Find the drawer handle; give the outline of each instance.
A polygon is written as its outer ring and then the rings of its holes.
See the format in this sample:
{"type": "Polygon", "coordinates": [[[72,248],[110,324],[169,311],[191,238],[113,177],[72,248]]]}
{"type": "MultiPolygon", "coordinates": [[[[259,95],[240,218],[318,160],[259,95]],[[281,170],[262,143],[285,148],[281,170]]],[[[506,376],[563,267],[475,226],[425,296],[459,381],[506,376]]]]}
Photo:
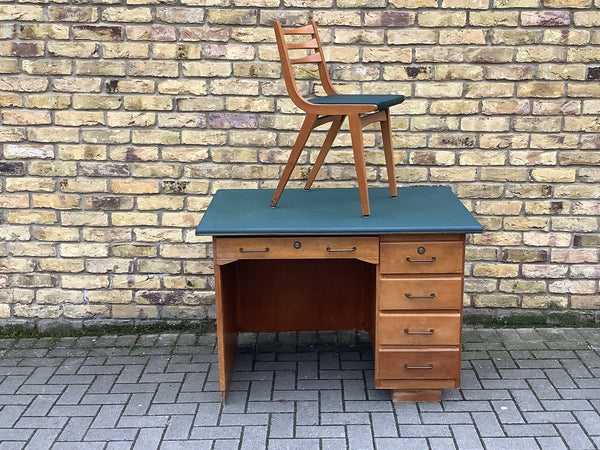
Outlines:
{"type": "Polygon", "coordinates": [[[433,364],[429,364],[428,366],[409,366],[408,364],[404,364],[405,369],[413,370],[414,369],[428,370],[433,369],[433,364]]]}
{"type": "Polygon", "coordinates": [[[329,247],[326,247],[327,252],[353,252],[357,250],[357,247],[355,246],[351,247],[353,248],[345,249],[334,249],[328,246],[329,247]]]}
{"type": "Polygon", "coordinates": [[[436,294],[434,293],[429,294],[431,295],[423,296],[414,296],[408,293],[405,293],[405,297],[409,299],[432,299],[436,297],[436,294]]]}
{"type": "Polygon", "coordinates": [[[406,257],[406,261],[411,262],[434,262],[436,261],[436,257],[432,257],[431,259],[413,259],[410,257],[406,257]]]}
{"type": "Polygon", "coordinates": [[[404,332],[409,335],[431,335],[434,333],[434,329],[430,329],[429,331],[419,331],[421,332],[413,331],[408,330],[410,329],[405,329],[404,332]]]}
{"type": "Polygon", "coordinates": [[[242,253],[256,253],[265,252],[269,252],[269,247],[265,247],[264,249],[245,249],[240,247],[239,250],[242,253]]]}

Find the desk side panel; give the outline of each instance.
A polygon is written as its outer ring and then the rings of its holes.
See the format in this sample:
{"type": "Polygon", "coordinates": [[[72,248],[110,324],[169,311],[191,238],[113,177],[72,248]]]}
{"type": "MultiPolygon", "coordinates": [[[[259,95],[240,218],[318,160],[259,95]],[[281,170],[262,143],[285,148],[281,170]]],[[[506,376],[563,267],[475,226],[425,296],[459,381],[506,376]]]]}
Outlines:
{"type": "Polygon", "coordinates": [[[220,389],[223,395],[223,401],[226,401],[226,397],[233,370],[234,370],[238,343],[237,339],[236,306],[237,288],[235,266],[231,264],[225,265],[219,265],[214,263],[215,289],[216,318],[217,330],[218,358],[220,389]]]}

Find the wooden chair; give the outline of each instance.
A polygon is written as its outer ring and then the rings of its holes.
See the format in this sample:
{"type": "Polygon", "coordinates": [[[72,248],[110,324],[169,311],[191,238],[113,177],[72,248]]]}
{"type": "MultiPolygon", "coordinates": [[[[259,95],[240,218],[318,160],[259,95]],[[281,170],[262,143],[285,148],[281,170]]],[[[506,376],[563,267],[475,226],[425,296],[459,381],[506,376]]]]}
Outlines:
{"type": "Polygon", "coordinates": [[[348,118],[362,212],[364,216],[370,215],[362,127],[375,122],[380,122],[390,193],[393,198],[397,195],[391,133],[389,108],[404,101],[404,95],[350,95],[340,94],[333,85],[329,76],[316,24],[313,20],[307,26],[291,29],[283,29],[279,21],[274,21],[274,27],[286,88],[291,99],[296,106],[305,111],[306,115],[271,202],[271,206],[276,206],[312,130],[321,125],[331,122],[330,128],[306,183],[305,190],[310,188],[344,120],[348,118]],[[306,100],[300,93],[297,87],[292,67],[295,64],[317,64],[319,77],[324,90],[327,95],[306,100]],[[289,50],[308,50],[308,54],[298,58],[290,58],[289,50]],[[290,35],[308,37],[300,42],[287,43],[285,38],[290,35]]]}

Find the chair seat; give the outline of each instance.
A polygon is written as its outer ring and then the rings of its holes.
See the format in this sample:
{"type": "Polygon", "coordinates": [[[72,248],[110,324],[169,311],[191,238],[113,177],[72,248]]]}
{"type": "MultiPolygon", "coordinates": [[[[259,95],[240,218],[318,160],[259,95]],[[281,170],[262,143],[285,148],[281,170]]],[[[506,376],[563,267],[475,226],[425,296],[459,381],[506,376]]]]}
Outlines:
{"type": "Polygon", "coordinates": [[[313,98],[308,100],[310,103],[327,105],[336,104],[343,104],[376,105],[378,110],[382,110],[401,103],[405,100],[403,95],[363,95],[341,94],[339,95],[328,95],[326,96],[313,98]]]}

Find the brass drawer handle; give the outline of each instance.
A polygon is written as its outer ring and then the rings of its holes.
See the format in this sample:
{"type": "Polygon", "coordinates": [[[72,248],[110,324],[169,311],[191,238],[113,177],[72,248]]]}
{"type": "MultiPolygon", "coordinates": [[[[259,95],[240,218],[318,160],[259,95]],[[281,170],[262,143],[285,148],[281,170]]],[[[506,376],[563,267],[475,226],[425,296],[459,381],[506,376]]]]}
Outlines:
{"type": "Polygon", "coordinates": [[[428,366],[408,366],[408,364],[404,364],[405,369],[410,369],[410,370],[414,369],[418,369],[427,370],[433,369],[433,364],[429,364],[428,366]]]}
{"type": "Polygon", "coordinates": [[[429,294],[431,295],[423,296],[414,296],[408,293],[405,293],[405,297],[409,299],[432,299],[436,297],[436,294],[434,293],[429,294]]]}
{"type": "Polygon", "coordinates": [[[424,331],[420,332],[414,331],[410,331],[409,329],[405,329],[404,332],[409,335],[431,335],[434,333],[434,329],[430,329],[429,331],[424,331]]]}
{"type": "Polygon", "coordinates": [[[330,246],[326,247],[327,252],[352,252],[357,250],[357,247],[355,246],[351,247],[353,248],[345,249],[332,249],[330,246]]]}
{"type": "Polygon", "coordinates": [[[406,261],[411,262],[434,262],[436,261],[436,257],[432,257],[431,259],[413,259],[410,257],[406,257],[406,261]]]}
{"type": "Polygon", "coordinates": [[[269,252],[270,248],[268,247],[263,248],[265,249],[245,249],[241,247],[240,246],[239,251],[242,253],[256,253],[265,252],[269,252]]]}

